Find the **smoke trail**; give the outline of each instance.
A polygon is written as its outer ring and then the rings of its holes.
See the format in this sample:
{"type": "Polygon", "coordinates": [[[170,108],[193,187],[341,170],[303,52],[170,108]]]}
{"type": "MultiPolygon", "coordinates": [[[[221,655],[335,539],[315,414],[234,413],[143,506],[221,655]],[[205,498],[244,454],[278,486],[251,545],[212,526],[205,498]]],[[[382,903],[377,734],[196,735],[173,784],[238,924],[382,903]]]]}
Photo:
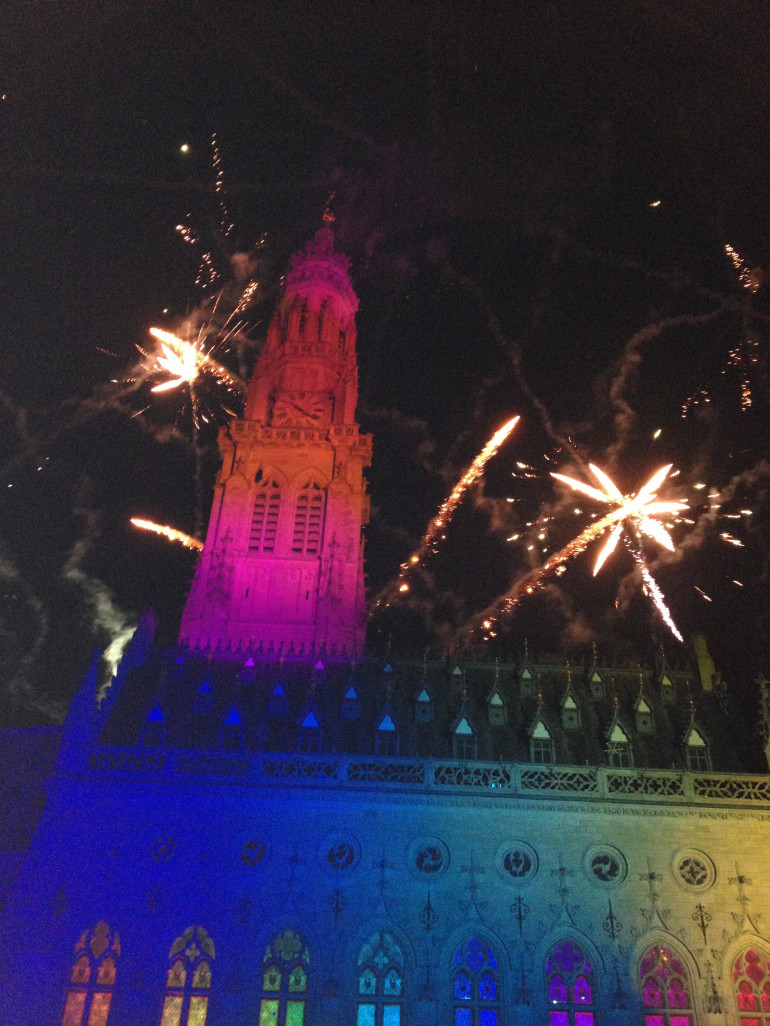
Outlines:
{"type": "Polygon", "coordinates": [[[48,639],[50,629],[49,620],[43,603],[38,596],[31,591],[27,582],[10,560],[0,553],[0,579],[16,592],[25,596],[24,602],[32,611],[37,624],[37,629],[34,639],[5,683],[4,689],[14,701],[25,707],[42,713],[55,720],[61,719],[64,709],[60,703],[48,703],[42,699],[36,691],[32,678],[32,670],[42,653],[48,639]]]}
{"type": "Polygon", "coordinates": [[[609,387],[609,399],[614,412],[614,421],[616,432],[616,440],[607,451],[606,458],[609,465],[613,467],[615,457],[622,451],[636,422],[637,415],[626,397],[632,382],[642,362],[644,346],[651,340],[672,329],[685,326],[703,326],[712,322],[724,313],[731,305],[731,301],[723,300],[717,309],[701,315],[683,315],[675,317],[668,317],[647,325],[638,331],[626,342],[618,370],[609,387]]]}
{"type": "MultiPolygon", "coordinates": [[[[83,536],[75,542],[63,568],[62,578],[74,584],[80,589],[92,611],[94,631],[99,635],[108,637],[103,656],[106,671],[102,689],[107,687],[119,664],[123,651],[133,635],[137,624],[115,605],[111,591],[103,582],[84,571],[82,564],[99,535],[98,524],[98,514],[82,502],[73,511],[84,519],[85,530],[83,536]]],[[[81,492],[85,491],[85,482],[81,487],[81,492]]]]}

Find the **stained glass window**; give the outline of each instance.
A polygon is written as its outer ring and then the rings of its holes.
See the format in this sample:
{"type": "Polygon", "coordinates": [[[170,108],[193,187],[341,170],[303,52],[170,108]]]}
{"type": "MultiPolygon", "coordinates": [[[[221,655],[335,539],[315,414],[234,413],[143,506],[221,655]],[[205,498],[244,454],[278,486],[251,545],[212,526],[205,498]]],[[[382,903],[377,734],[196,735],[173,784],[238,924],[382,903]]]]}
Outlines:
{"type": "Polygon", "coordinates": [[[681,960],[668,948],[656,945],[648,949],[640,962],[639,975],[643,1001],[646,1010],[645,1026],[691,1026],[693,1019],[692,1005],[689,990],[688,974],[681,960]]]}
{"type": "Polygon", "coordinates": [[[732,977],[741,1026],[766,1026],[770,1021],[770,960],[766,954],[754,948],[750,948],[738,957],[734,963],[732,977]]]}
{"type": "Polygon", "coordinates": [[[212,978],[211,964],[215,955],[213,942],[203,927],[195,926],[189,928],[174,941],[169,953],[169,965],[160,1022],[160,1026],[205,1026],[212,978]]]}
{"type": "Polygon", "coordinates": [[[404,962],[402,950],[392,933],[386,930],[381,930],[372,935],[359,951],[358,960],[358,982],[357,991],[360,998],[357,1008],[356,1026],[401,1026],[402,1008],[404,993],[404,962]]]}
{"type": "Polygon", "coordinates": [[[473,936],[456,948],[452,960],[452,991],[454,1011],[454,1026],[497,1026],[499,1010],[498,962],[493,949],[484,938],[473,936]]]}
{"type": "Polygon", "coordinates": [[[267,945],[263,959],[262,996],[260,1004],[259,1026],[304,1026],[308,977],[309,953],[307,943],[303,936],[291,928],[285,928],[275,935],[267,945]]]}
{"type": "Polygon", "coordinates": [[[280,488],[276,480],[271,480],[258,490],[253,511],[249,542],[249,550],[253,552],[273,552],[275,548],[280,505],[280,488]]]}
{"type": "Polygon", "coordinates": [[[307,481],[298,497],[296,507],[291,551],[295,555],[314,555],[318,553],[320,544],[325,493],[316,482],[307,481]]]}
{"type": "Polygon", "coordinates": [[[550,1026],[593,1026],[594,1021],[593,1000],[595,985],[592,965],[579,945],[568,938],[558,943],[551,949],[545,965],[547,993],[550,1010],[550,1026]]]}
{"type": "Polygon", "coordinates": [[[100,921],[81,935],[75,947],[75,959],[70,975],[62,1021],[62,1026],[107,1026],[108,1017],[117,970],[117,959],[120,954],[120,941],[117,932],[113,931],[106,922],[100,921]]]}

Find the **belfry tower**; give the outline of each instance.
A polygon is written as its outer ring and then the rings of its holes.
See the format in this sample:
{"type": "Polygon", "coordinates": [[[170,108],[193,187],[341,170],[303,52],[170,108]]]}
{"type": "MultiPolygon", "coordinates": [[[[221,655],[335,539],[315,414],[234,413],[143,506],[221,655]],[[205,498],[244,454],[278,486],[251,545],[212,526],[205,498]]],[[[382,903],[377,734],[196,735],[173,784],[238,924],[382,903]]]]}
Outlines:
{"type": "Polygon", "coordinates": [[[179,640],[193,647],[281,654],[355,654],[363,648],[365,628],[365,606],[362,527],[368,522],[369,504],[363,470],[371,463],[371,435],[362,435],[355,419],[358,386],[355,313],[359,305],[348,275],[349,258],[335,252],[329,214],[324,225],[306,247],[293,255],[284,290],[250,383],[244,416],[220,431],[219,442],[222,457],[205,544],[183,615],[179,640]]]}

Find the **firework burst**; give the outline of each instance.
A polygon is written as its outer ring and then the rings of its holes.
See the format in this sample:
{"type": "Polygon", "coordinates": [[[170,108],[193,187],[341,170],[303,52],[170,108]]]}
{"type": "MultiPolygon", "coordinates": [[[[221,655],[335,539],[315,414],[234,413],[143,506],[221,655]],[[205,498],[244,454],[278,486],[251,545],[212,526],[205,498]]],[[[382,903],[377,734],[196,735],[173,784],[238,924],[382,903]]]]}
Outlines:
{"type": "Polygon", "coordinates": [[[549,558],[540,566],[516,581],[512,587],[474,621],[473,630],[480,624],[487,637],[495,637],[493,628],[496,620],[501,614],[509,612],[526,597],[542,586],[549,575],[563,573],[567,562],[585,551],[588,546],[606,534],[607,538],[597,558],[594,568],[595,576],[623,538],[642,577],[646,590],[666,624],[678,640],[683,640],[666,606],[661,592],[644,559],[639,536],[644,534],[672,552],[674,547],[667,527],[656,518],[678,514],[689,507],[681,501],[656,501],[656,490],[669,475],[671,465],[659,468],[636,494],[624,495],[607,474],[593,464],[588,464],[601,488],[555,472],[551,475],[574,490],[613,508],[549,558]]]}

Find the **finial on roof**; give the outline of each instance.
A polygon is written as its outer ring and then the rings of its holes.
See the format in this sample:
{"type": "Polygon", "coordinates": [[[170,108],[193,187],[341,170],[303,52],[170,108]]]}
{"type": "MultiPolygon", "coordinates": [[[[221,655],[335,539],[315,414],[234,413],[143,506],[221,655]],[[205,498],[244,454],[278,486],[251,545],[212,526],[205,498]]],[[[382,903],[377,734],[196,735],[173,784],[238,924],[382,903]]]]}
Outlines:
{"type": "Polygon", "coordinates": [[[499,681],[499,656],[495,656],[495,681],[499,681]]]}
{"type": "Polygon", "coordinates": [[[322,217],[324,227],[329,228],[335,222],[335,216],[331,208],[331,205],[335,196],[335,190],[332,190],[327,199],[322,217]]]}
{"type": "Polygon", "coordinates": [[[571,671],[570,662],[568,658],[566,664],[566,676],[568,684],[571,684],[571,671]]]}

